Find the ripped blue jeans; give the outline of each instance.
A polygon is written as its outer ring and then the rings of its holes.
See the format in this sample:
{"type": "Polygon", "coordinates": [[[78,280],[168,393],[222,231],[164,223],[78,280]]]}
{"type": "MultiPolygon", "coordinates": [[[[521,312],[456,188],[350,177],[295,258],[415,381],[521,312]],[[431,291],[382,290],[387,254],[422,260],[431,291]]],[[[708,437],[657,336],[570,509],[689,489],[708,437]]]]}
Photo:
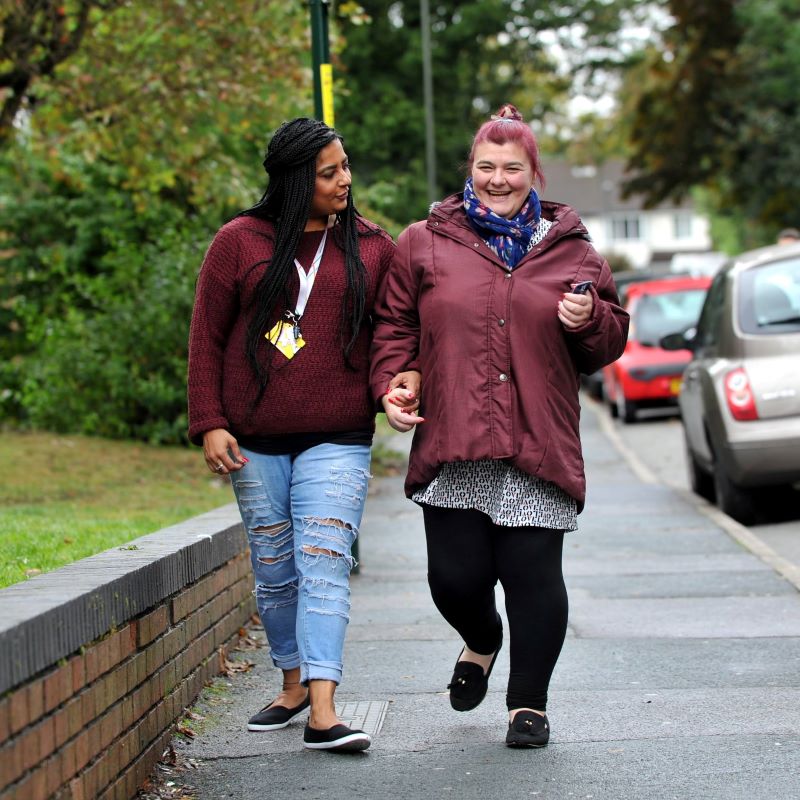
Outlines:
{"type": "Polygon", "coordinates": [[[369,481],[370,447],[365,445],[320,444],[296,455],[265,455],[241,448],[249,463],[230,476],[249,541],[258,611],[269,642],[273,664],[282,669],[301,668],[301,682],[318,679],[341,681],[343,649],[350,608],[349,574],[354,562],[350,552],[361,522],[369,481]]]}

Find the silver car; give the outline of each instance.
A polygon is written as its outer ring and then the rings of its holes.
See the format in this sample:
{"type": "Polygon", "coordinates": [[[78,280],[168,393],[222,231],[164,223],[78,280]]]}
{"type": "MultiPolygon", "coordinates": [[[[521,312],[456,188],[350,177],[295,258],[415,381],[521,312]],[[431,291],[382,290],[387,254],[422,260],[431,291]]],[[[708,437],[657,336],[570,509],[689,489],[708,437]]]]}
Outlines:
{"type": "Polygon", "coordinates": [[[741,254],[722,267],[710,287],[696,328],[663,337],[660,345],[666,349],[690,348],[693,356],[686,369],[678,400],[683,424],[690,481],[693,491],[716,503],[726,513],[745,524],[756,522],[762,504],[768,501],[765,487],[785,486],[800,481],[800,244],[773,246],[741,254]]]}

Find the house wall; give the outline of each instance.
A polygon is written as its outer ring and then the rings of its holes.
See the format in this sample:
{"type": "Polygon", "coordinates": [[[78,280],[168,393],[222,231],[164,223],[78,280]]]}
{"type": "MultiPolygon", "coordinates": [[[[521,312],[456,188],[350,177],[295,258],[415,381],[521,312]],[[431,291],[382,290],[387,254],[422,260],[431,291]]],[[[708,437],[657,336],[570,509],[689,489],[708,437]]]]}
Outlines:
{"type": "Polygon", "coordinates": [[[626,256],[634,268],[644,268],[650,265],[655,255],[661,253],[705,252],[711,250],[711,243],[708,219],[694,212],[658,209],[651,211],[636,211],[616,212],[604,215],[587,215],[583,220],[597,250],[605,255],[614,253],[626,256]],[[614,218],[639,218],[639,239],[622,239],[613,237],[614,218]],[[689,236],[676,237],[674,221],[676,214],[689,214],[691,220],[689,236]]]}

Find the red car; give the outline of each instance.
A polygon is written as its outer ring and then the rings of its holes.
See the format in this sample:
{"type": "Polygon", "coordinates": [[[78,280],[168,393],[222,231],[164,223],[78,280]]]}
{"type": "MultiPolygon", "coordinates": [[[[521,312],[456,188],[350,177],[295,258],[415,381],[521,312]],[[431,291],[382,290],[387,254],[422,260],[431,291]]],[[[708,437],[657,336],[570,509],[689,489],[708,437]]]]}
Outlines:
{"type": "Polygon", "coordinates": [[[668,334],[686,330],[697,323],[706,293],[712,278],[704,277],[674,277],[631,284],[626,291],[625,307],[631,316],[631,321],[628,341],[622,356],[615,362],[603,369],[603,391],[613,416],[617,416],[626,423],[635,421],[638,409],[676,405],[683,373],[691,358],[690,350],[666,351],[659,346],[660,339],[668,334]]]}

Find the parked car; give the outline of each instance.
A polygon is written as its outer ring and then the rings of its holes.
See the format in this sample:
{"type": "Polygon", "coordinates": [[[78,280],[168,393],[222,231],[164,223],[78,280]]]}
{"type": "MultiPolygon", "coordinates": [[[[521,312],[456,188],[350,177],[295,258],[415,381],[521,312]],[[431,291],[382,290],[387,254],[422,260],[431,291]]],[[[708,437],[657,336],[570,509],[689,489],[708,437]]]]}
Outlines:
{"type": "MultiPolygon", "coordinates": [[[[654,267],[621,271],[612,274],[621,304],[624,305],[627,287],[631,284],[660,278],[679,277],[674,273],[669,272],[669,267],[654,267]]],[[[590,374],[580,376],[582,385],[589,395],[596,400],[603,400],[603,373],[601,369],[590,374]]]]}
{"type": "Polygon", "coordinates": [[[726,264],[712,281],[697,326],[661,339],[661,347],[681,353],[687,347],[692,353],[679,396],[690,482],[695,492],[716,503],[726,513],[745,524],[754,523],[766,487],[778,487],[800,482],[800,244],[773,246],[740,255],[726,264]]]}
{"type": "Polygon", "coordinates": [[[631,316],[628,341],[621,357],[603,369],[603,391],[613,416],[618,416],[625,424],[634,421],[640,409],[676,405],[683,372],[691,357],[691,350],[672,352],[662,349],[659,344],[661,338],[669,333],[684,330],[696,324],[711,277],[675,277],[631,284],[627,288],[624,306],[631,316]]]}

